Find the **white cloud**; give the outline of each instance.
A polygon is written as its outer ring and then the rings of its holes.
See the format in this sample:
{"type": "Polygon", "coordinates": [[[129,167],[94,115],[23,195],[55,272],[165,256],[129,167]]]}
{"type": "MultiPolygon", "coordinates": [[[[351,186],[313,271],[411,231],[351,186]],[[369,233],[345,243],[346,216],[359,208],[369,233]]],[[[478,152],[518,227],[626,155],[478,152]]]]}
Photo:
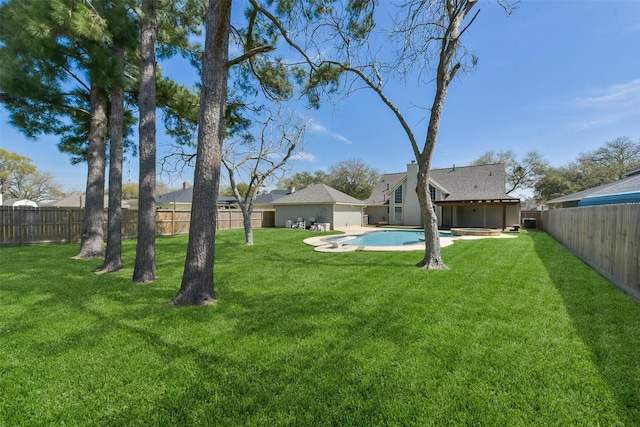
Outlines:
{"type": "Polygon", "coordinates": [[[315,157],[312,153],[301,151],[303,152],[298,152],[294,154],[293,153],[292,159],[295,160],[299,160],[311,162],[315,162],[315,157]]]}
{"type": "Polygon", "coordinates": [[[576,98],[575,102],[578,107],[587,108],[607,108],[614,107],[621,104],[626,104],[639,102],[640,96],[640,78],[630,82],[621,84],[615,84],[605,88],[592,90],[588,96],[576,98]]]}
{"type": "Polygon", "coordinates": [[[324,134],[347,144],[351,144],[352,143],[349,139],[342,135],[338,133],[333,132],[324,126],[314,121],[311,125],[310,130],[313,132],[320,134],[324,134]]]}
{"type": "Polygon", "coordinates": [[[598,88],[587,91],[583,96],[576,97],[571,104],[572,114],[575,118],[569,122],[573,130],[580,131],[618,123],[636,116],[640,119],[640,79],[636,79],[626,83],[614,84],[604,88],[598,88]]]}

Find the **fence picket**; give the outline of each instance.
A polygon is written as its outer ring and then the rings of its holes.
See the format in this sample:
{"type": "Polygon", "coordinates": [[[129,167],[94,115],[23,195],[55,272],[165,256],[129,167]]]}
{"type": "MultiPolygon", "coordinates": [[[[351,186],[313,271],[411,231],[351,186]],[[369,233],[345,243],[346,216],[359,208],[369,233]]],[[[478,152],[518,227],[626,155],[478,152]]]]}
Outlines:
{"type": "MultiPolygon", "coordinates": [[[[81,238],[82,222],[85,210],[81,208],[61,208],[41,207],[37,208],[0,206],[0,246],[15,246],[32,244],[69,243],[79,242],[81,238]]],[[[157,210],[156,215],[156,232],[158,236],[188,234],[191,211],[157,210]]],[[[243,228],[242,211],[232,209],[218,210],[218,217],[217,230],[223,230],[243,228]]],[[[122,238],[135,238],[137,234],[137,226],[138,214],[137,210],[123,210],[122,238]]],[[[252,226],[257,227],[275,227],[275,210],[259,210],[252,213],[252,226]]],[[[105,210],[104,219],[104,231],[106,237],[107,227],[107,214],[105,210]]]]}
{"type": "Polygon", "coordinates": [[[616,205],[593,206],[550,210],[543,213],[543,229],[569,250],[614,284],[636,299],[640,299],[640,204],[622,204],[616,205]]]}

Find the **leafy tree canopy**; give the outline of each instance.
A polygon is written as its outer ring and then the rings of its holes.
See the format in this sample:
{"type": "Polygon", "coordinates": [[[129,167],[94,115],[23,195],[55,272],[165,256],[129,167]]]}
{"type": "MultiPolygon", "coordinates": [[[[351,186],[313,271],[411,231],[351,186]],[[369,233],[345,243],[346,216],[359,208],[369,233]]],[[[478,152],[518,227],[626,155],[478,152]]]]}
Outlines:
{"type": "Polygon", "coordinates": [[[284,178],[279,182],[279,186],[283,188],[293,188],[299,190],[315,184],[322,183],[327,185],[354,197],[361,200],[368,198],[381,176],[380,172],[375,168],[358,159],[348,159],[337,163],[331,166],[328,173],[321,170],[316,171],[312,173],[307,171],[299,172],[288,178],[284,178]]]}
{"type": "Polygon", "coordinates": [[[0,148],[0,193],[9,198],[21,198],[32,200],[38,202],[58,198],[64,194],[60,187],[50,173],[38,171],[30,158],[0,148]]]}
{"type": "Polygon", "coordinates": [[[534,186],[536,200],[549,200],[566,195],[571,194],[621,179],[626,172],[640,166],[640,141],[634,142],[628,137],[619,137],[611,141],[607,142],[601,147],[593,151],[580,154],[575,161],[557,168],[548,167],[534,186]]]}
{"type": "Polygon", "coordinates": [[[528,190],[532,189],[548,167],[548,163],[541,154],[535,151],[529,152],[519,160],[513,150],[508,150],[499,152],[489,151],[482,155],[472,163],[473,165],[494,164],[501,163],[505,165],[506,181],[506,193],[509,194],[516,190],[528,190]]]}

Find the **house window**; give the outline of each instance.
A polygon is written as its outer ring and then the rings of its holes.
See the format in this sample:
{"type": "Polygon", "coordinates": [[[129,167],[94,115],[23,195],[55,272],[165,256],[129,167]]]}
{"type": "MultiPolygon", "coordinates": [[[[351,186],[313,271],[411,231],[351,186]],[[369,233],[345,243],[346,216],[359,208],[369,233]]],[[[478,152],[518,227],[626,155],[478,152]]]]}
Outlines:
{"type": "Polygon", "coordinates": [[[402,185],[395,190],[394,201],[396,203],[402,203],[402,185]]]}
{"type": "Polygon", "coordinates": [[[429,185],[429,189],[430,197],[432,201],[435,201],[436,197],[436,188],[431,185],[429,185]]]}
{"type": "Polygon", "coordinates": [[[397,222],[402,222],[402,207],[400,206],[396,206],[394,209],[394,221],[397,222]]]}

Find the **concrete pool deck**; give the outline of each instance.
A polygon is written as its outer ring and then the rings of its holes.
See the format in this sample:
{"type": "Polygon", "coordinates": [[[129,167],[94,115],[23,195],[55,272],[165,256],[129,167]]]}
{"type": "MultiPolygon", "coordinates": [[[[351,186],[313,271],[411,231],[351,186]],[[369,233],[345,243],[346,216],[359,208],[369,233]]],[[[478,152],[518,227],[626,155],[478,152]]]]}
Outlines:
{"type": "MultiPolygon", "coordinates": [[[[424,250],[424,243],[420,243],[411,245],[393,246],[358,246],[345,244],[336,248],[328,243],[327,239],[340,236],[345,237],[351,235],[359,235],[370,232],[386,230],[406,230],[406,228],[392,228],[352,227],[346,228],[338,228],[333,231],[342,231],[344,234],[336,234],[311,237],[305,239],[303,243],[314,246],[314,251],[332,253],[342,253],[358,251],[420,251],[424,250]]],[[[440,248],[452,245],[455,240],[474,240],[488,238],[515,238],[517,233],[506,233],[502,232],[500,235],[490,236],[472,236],[468,235],[458,236],[451,235],[450,237],[440,236],[440,248]]]]}

